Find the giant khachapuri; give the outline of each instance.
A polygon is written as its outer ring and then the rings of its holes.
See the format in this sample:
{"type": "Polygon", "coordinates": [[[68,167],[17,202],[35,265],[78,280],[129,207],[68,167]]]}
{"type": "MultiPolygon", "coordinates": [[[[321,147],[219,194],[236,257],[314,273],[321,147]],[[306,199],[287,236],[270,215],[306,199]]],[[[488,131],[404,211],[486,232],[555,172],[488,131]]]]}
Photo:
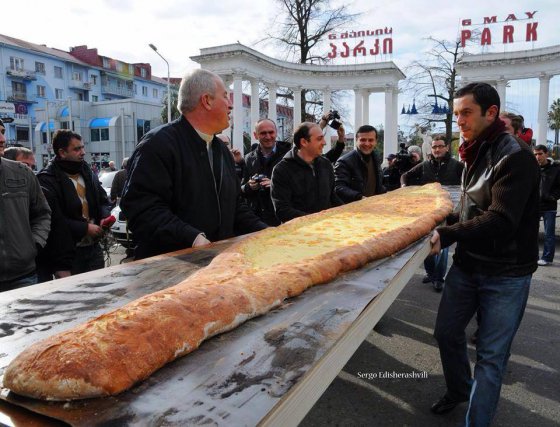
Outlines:
{"type": "Polygon", "coordinates": [[[32,345],[16,357],[7,368],[3,380],[4,386],[21,395],[50,400],[70,400],[117,394],[129,388],[169,362],[194,350],[209,337],[234,328],[248,319],[263,314],[281,304],[283,300],[300,294],[309,287],[331,281],[341,273],[358,268],[370,261],[391,255],[428,233],[452,210],[449,196],[437,183],[420,187],[408,187],[293,220],[276,228],[266,229],[233,245],[219,255],[207,266],[173,287],[145,296],[122,307],[32,345]]]}

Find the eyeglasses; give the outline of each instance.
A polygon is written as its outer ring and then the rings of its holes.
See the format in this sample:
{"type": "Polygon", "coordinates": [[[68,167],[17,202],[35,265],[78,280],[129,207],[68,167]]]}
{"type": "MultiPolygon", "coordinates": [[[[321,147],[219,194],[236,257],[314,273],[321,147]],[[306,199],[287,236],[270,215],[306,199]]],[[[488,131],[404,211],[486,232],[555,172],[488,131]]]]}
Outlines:
{"type": "Polygon", "coordinates": [[[446,147],[446,145],[434,145],[430,148],[435,149],[442,149],[446,147]]]}

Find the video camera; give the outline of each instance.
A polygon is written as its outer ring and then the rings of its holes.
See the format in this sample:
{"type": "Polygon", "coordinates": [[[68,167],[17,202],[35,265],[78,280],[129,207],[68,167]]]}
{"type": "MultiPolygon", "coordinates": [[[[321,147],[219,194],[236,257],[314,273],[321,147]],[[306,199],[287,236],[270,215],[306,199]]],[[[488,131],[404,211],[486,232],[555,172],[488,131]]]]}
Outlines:
{"type": "Polygon", "coordinates": [[[331,110],[333,111],[329,111],[327,122],[328,125],[332,128],[336,130],[338,130],[342,124],[340,120],[341,118],[337,110],[331,110]]]}
{"type": "Polygon", "coordinates": [[[396,154],[396,158],[394,162],[395,167],[396,167],[401,175],[411,169],[414,165],[414,162],[412,156],[408,151],[405,143],[399,143],[400,151],[396,154]]]}

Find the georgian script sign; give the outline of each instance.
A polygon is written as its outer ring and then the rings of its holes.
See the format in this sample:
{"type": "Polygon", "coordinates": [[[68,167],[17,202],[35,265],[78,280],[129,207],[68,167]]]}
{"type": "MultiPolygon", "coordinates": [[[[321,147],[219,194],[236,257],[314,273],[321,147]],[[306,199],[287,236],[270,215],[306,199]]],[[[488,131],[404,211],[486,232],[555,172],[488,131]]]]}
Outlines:
{"type": "Polygon", "coordinates": [[[473,24],[471,19],[461,19],[461,25],[463,28],[461,31],[461,44],[464,48],[466,43],[472,36],[472,31],[470,27],[483,27],[480,34],[480,46],[492,45],[494,36],[494,42],[501,39],[501,43],[506,44],[513,43],[515,39],[521,42],[524,35],[526,42],[537,41],[537,32],[538,22],[534,22],[534,15],[538,12],[536,11],[516,15],[513,13],[508,14],[503,21],[499,21],[497,16],[484,17],[483,23],[473,24]],[[523,32],[519,25],[515,26],[517,24],[530,20],[526,25],[523,32]],[[501,32],[494,24],[502,24],[501,32]],[[493,25],[492,31],[488,26],[493,25]]]}
{"type": "Polygon", "coordinates": [[[327,57],[331,59],[340,58],[359,58],[368,56],[372,56],[392,54],[393,50],[392,28],[385,27],[373,30],[347,31],[339,33],[332,33],[328,34],[330,50],[327,57]]]}

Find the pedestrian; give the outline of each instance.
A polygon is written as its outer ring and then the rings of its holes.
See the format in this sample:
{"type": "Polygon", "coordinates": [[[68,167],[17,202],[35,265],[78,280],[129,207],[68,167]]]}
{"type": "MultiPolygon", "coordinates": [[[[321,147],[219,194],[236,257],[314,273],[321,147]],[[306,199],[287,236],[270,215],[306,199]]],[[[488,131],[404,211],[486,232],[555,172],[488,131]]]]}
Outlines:
{"type": "Polygon", "coordinates": [[[487,83],[471,83],[455,92],[453,111],[463,139],[460,149],[461,159],[465,162],[459,210],[448,217],[448,225],[438,227],[431,238],[433,255],[457,241],[453,263],[447,275],[439,307],[434,334],[438,343],[447,390],[443,397],[430,408],[434,414],[445,414],[462,402],[469,402],[464,426],[489,426],[495,413],[511,345],[522,318],[527,301],[532,273],[537,269],[538,247],[538,228],[539,174],[538,165],[529,147],[523,142],[506,132],[504,122],[499,120],[500,100],[497,91],[487,83]],[[476,363],[472,374],[467,352],[465,328],[477,310],[480,314],[479,333],[476,348],[476,363]]]}

